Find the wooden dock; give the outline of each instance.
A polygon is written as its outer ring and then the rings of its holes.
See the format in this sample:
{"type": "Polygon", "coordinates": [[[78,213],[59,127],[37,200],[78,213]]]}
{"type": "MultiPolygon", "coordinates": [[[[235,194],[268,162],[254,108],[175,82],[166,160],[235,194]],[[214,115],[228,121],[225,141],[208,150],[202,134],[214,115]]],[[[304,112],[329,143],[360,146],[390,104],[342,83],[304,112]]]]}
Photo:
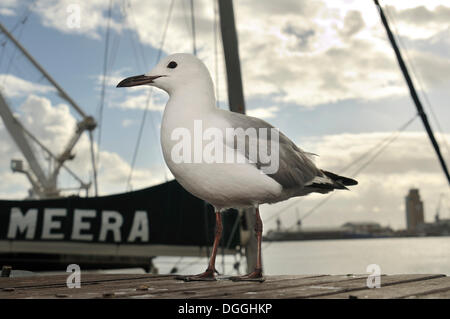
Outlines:
{"type": "Polygon", "coordinates": [[[367,288],[367,275],[300,275],[268,276],[266,281],[262,283],[246,282],[233,282],[224,278],[213,282],[186,282],[175,280],[173,275],[86,274],[81,276],[81,287],[69,289],[66,284],[68,275],[36,276],[11,278],[0,278],[0,299],[18,299],[22,298],[41,299],[57,299],[126,298],[175,299],[199,299],[208,298],[254,299],[317,298],[341,298],[346,299],[353,298],[363,299],[370,298],[450,298],[450,278],[444,275],[428,274],[381,275],[381,288],[367,288]]]}

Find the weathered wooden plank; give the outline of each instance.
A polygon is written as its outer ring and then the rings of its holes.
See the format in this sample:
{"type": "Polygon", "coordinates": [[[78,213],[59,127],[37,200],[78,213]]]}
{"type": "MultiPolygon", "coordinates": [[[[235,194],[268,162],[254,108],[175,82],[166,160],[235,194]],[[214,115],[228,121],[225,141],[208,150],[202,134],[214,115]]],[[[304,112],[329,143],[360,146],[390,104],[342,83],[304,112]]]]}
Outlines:
{"type": "Polygon", "coordinates": [[[416,294],[405,297],[403,298],[410,299],[450,299],[450,289],[446,289],[448,290],[436,291],[427,291],[426,293],[422,294],[420,294],[416,293],[416,294]]]}
{"type": "MultiPolygon", "coordinates": [[[[351,280],[336,280],[325,283],[313,283],[290,287],[278,287],[269,291],[260,290],[258,291],[237,292],[225,297],[228,298],[246,298],[250,299],[259,298],[304,298],[321,297],[333,294],[366,289],[366,278],[358,278],[351,280]]],[[[441,277],[443,275],[396,275],[392,276],[383,276],[382,282],[386,285],[391,285],[400,283],[441,277]]],[[[333,276],[331,277],[337,279],[338,276],[333,276]]]]}
{"type": "Polygon", "coordinates": [[[321,278],[330,276],[316,276],[306,275],[304,276],[271,276],[263,284],[252,282],[233,282],[229,280],[220,280],[213,282],[186,282],[175,280],[172,278],[164,278],[156,281],[155,278],[135,278],[131,281],[127,280],[117,280],[103,281],[99,280],[88,282],[82,281],[81,289],[68,289],[65,284],[59,283],[58,285],[48,286],[37,285],[34,287],[17,288],[15,292],[9,292],[5,295],[0,293],[0,297],[9,298],[52,298],[56,295],[70,295],[71,298],[94,298],[101,297],[106,294],[124,297],[138,296],[144,294],[148,294],[150,290],[154,298],[181,298],[203,296],[210,296],[218,291],[246,291],[251,290],[260,285],[283,284],[292,285],[293,282],[309,278],[321,278]],[[136,290],[140,286],[148,286],[147,291],[143,290],[136,290]]]}
{"type": "Polygon", "coordinates": [[[14,292],[7,288],[0,289],[0,298],[50,298],[57,294],[67,295],[68,294],[73,297],[79,294],[86,293],[88,298],[92,298],[93,293],[102,295],[103,293],[118,289],[133,287],[138,287],[144,284],[156,284],[161,281],[169,280],[173,281],[173,276],[131,275],[108,275],[107,277],[101,276],[96,276],[86,279],[82,275],[81,288],[68,289],[65,280],[55,283],[55,281],[50,285],[42,283],[32,286],[21,286],[14,288],[14,292]]]}
{"type": "MultiPolygon", "coordinates": [[[[41,287],[57,285],[66,285],[66,281],[70,273],[67,273],[67,275],[59,275],[37,276],[24,277],[12,278],[0,278],[0,289],[10,287],[16,288],[37,287],[41,287]]],[[[142,278],[155,280],[168,277],[173,279],[174,275],[163,275],[129,274],[94,274],[81,274],[81,280],[86,284],[91,282],[117,280],[133,280],[142,278]]]]}
{"type": "MultiPolygon", "coordinates": [[[[154,282],[140,282],[141,286],[146,286],[146,289],[128,289],[131,287],[119,286],[108,286],[104,285],[89,289],[88,295],[95,291],[93,290],[102,292],[106,291],[109,293],[114,294],[114,297],[125,298],[133,297],[134,298],[139,298],[143,295],[147,295],[148,298],[172,298],[173,294],[178,294],[184,297],[182,298],[200,293],[211,294],[212,291],[222,290],[227,287],[250,287],[256,284],[255,283],[245,282],[236,283],[229,280],[207,281],[199,281],[185,282],[171,278],[163,281],[154,282]]],[[[270,278],[269,281],[281,282],[291,280],[294,278],[303,277],[312,277],[309,275],[307,276],[275,276],[270,278]]],[[[74,298],[92,298],[92,296],[87,296],[83,294],[77,294],[74,298]]]]}
{"type": "MultiPolygon", "coordinates": [[[[116,279],[108,277],[106,281],[95,277],[89,281],[82,280],[80,289],[67,289],[64,276],[64,283],[59,282],[57,285],[50,286],[46,285],[39,285],[16,288],[15,291],[2,292],[0,289],[0,298],[52,298],[56,295],[70,295],[71,298],[94,298],[101,297],[105,294],[115,295],[123,298],[129,296],[145,294],[150,291],[157,294],[164,294],[179,293],[188,295],[193,291],[200,292],[204,290],[208,291],[223,288],[221,287],[231,286],[235,287],[239,285],[250,286],[256,284],[247,282],[235,283],[229,280],[220,280],[213,282],[185,282],[173,279],[173,276],[148,276],[133,277],[128,280],[120,275],[112,275],[120,277],[116,279]]],[[[285,281],[294,279],[300,276],[272,276],[268,281],[285,281]]],[[[299,277],[312,277],[310,275],[299,277]]]]}
{"type": "Polygon", "coordinates": [[[233,285],[229,285],[220,289],[208,291],[195,291],[192,295],[188,296],[182,294],[176,293],[160,297],[167,298],[236,298],[242,298],[243,295],[254,292],[265,293],[269,293],[276,290],[285,288],[305,286],[307,285],[329,283],[329,282],[353,280],[367,277],[367,275],[351,275],[331,276],[327,275],[325,276],[318,276],[310,277],[304,276],[302,277],[298,276],[292,279],[283,281],[277,280],[270,280],[270,276],[264,283],[242,282],[238,282],[233,285]],[[240,295],[241,297],[235,297],[240,295]]]}
{"type": "Polygon", "coordinates": [[[411,296],[425,294],[428,292],[436,292],[450,290],[450,277],[440,277],[436,278],[425,278],[421,280],[402,283],[395,283],[394,285],[386,286],[381,281],[381,288],[367,288],[362,290],[329,295],[320,298],[341,298],[348,299],[350,295],[352,298],[375,299],[403,298],[411,296]]]}
{"type": "Polygon", "coordinates": [[[347,298],[351,295],[360,298],[425,298],[450,298],[450,278],[443,275],[404,275],[382,276],[380,289],[367,289],[366,284],[367,275],[346,275],[330,276],[326,275],[282,276],[268,276],[266,282],[262,283],[246,282],[234,282],[223,279],[211,282],[185,282],[177,280],[171,275],[150,275],[86,274],[82,276],[81,288],[70,289],[66,287],[67,275],[49,276],[41,276],[22,278],[1,278],[0,283],[0,298],[103,298],[176,298],[180,299],[201,298],[242,298],[246,299],[261,298],[347,298]]]}
{"type": "Polygon", "coordinates": [[[256,282],[234,282],[225,278],[222,279],[215,282],[185,282],[176,289],[171,288],[167,291],[153,292],[154,298],[168,298],[172,299],[179,298],[185,299],[186,298],[204,298],[204,296],[210,296],[215,294],[219,291],[226,291],[245,290],[252,289],[256,286],[278,283],[287,283],[293,280],[301,280],[309,278],[327,277],[324,275],[302,275],[288,276],[270,276],[264,283],[256,282]]]}
{"type": "MultiPolygon", "coordinates": [[[[53,297],[57,294],[67,295],[68,294],[72,295],[79,290],[78,288],[74,289],[67,288],[66,281],[67,276],[45,276],[40,277],[34,277],[36,282],[30,282],[30,277],[25,281],[20,278],[9,278],[9,284],[4,287],[0,288],[0,298],[38,298],[53,297]],[[20,282],[15,283],[16,280],[20,282]]],[[[169,278],[173,278],[173,276],[136,275],[104,275],[91,274],[82,276],[82,287],[84,291],[88,291],[94,286],[99,286],[108,284],[115,287],[122,285],[129,286],[138,286],[140,281],[153,281],[155,282],[169,278]]]]}

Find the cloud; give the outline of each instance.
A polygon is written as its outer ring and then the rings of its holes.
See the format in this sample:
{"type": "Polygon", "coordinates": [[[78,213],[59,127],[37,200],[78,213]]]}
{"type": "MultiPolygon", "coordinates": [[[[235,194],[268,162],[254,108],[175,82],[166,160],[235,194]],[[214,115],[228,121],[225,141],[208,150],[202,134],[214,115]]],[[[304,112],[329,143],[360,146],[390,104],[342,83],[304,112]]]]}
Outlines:
{"type": "Polygon", "coordinates": [[[425,89],[448,87],[450,76],[450,60],[446,58],[427,52],[422,52],[414,50],[410,50],[409,55],[414,64],[417,69],[419,77],[422,78],[426,85],[425,89]]]}
{"type": "Polygon", "coordinates": [[[14,8],[16,8],[19,4],[18,0],[3,0],[0,6],[0,14],[6,16],[11,16],[15,15],[15,11],[14,8]]]}
{"type": "MultiPolygon", "coordinates": [[[[367,174],[385,175],[396,174],[407,174],[416,171],[428,173],[439,173],[440,178],[441,170],[437,158],[429,140],[425,132],[403,132],[399,136],[375,161],[363,171],[367,174]]],[[[335,135],[326,135],[321,137],[311,138],[311,141],[302,143],[305,149],[321,156],[317,159],[317,165],[339,172],[344,167],[367,152],[374,146],[391,136],[392,132],[376,132],[370,133],[351,134],[347,133],[335,135]]],[[[447,158],[450,157],[445,147],[442,147],[443,156],[447,158]]],[[[364,159],[362,162],[353,166],[347,173],[353,171],[365,161],[364,159]]],[[[440,134],[436,136],[439,143],[443,145],[443,138],[440,134]]],[[[445,139],[450,140],[450,134],[446,134],[445,139]]]]}
{"type": "Polygon", "coordinates": [[[125,128],[135,124],[136,122],[134,120],[130,119],[123,119],[122,122],[122,126],[125,127],[125,128]]]}
{"type": "Polygon", "coordinates": [[[403,10],[399,10],[392,6],[387,6],[388,10],[393,11],[397,16],[402,21],[412,25],[427,25],[425,26],[434,25],[448,25],[450,18],[450,8],[442,5],[440,5],[431,10],[426,7],[422,5],[420,6],[403,10]]]}
{"type": "Polygon", "coordinates": [[[11,98],[32,94],[53,92],[55,89],[48,85],[36,83],[31,82],[23,79],[11,74],[0,74],[0,78],[4,84],[4,86],[0,88],[2,92],[6,97],[11,98]]]}
{"type": "Polygon", "coordinates": [[[7,8],[0,8],[0,15],[9,16],[14,16],[15,14],[14,10],[7,8]]]}
{"type": "Polygon", "coordinates": [[[33,129],[32,133],[39,137],[40,141],[46,145],[51,145],[52,151],[56,154],[62,152],[72,133],[75,132],[76,126],[76,120],[70,113],[69,107],[65,104],[61,104],[53,106],[47,98],[30,95],[22,105],[18,108],[19,118],[23,125],[30,130],[33,129]]]}
{"type": "Polygon", "coordinates": [[[417,7],[406,8],[402,10],[391,5],[385,7],[385,9],[390,19],[390,23],[394,30],[404,37],[412,39],[429,39],[441,32],[447,31],[450,26],[450,7],[442,5],[435,6],[434,8],[430,8],[423,5],[415,6],[417,7]]]}
{"type": "MultiPolygon", "coordinates": [[[[355,10],[343,5],[343,9],[335,8],[328,2],[328,8],[318,10],[309,16],[302,16],[301,13],[280,15],[250,11],[253,7],[238,11],[238,21],[242,21],[239,30],[242,64],[246,95],[270,99],[273,95],[275,101],[311,107],[351,99],[366,101],[399,96],[406,96],[408,92],[396,60],[376,11],[373,6],[364,11],[355,10]]],[[[449,72],[450,59],[445,56],[440,56],[433,52],[425,52],[416,48],[407,52],[426,82],[428,88],[447,85],[450,81],[449,72]]]]}
{"type": "Polygon", "coordinates": [[[356,34],[360,31],[365,27],[365,25],[364,21],[360,12],[355,10],[348,11],[344,18],[344,27],[338,31],[341,36],[345,38],[350,37],[356,34]]]}
{"type": "MultiPolygon", "coordinates": [[[[121,100],[116,99],[112,107],[117,107],[123,109],[138,109],[143,110],[147,108],[153,111],[163,111],[167,97],[160,93],[155,90],[151,93],[148,87],[146,91],[139,90],[136,94],[123,94],[121,100]]],[[[132,90],[127,90],[129,91],[125,93],[131,93],[132,90]]]]}
{"type": "MultiPolygon", "coordinates": [[[[75,2],[71,0],[42,0],[36,2],[31,9],[40,16],[43,25],[54,28],[62,32],[67,33],[82,34],[92,38],[100,39],[103,34],[99,31],[106,28],[108,24],[108,13],[109,1],[97,0],[79,2],[75,2]],[[78,20],[79,16],[79,27],[73,25],[70,21],[78,20]]],[[[121,28],[118,20],[111,19],[110,26],[113,30],[119,31],[121,28]]]]}
{"type": "Polygon", "coordinates": [[[247,110],[246,114],[250,116],[266,119],[275,117],[277,112],[279,111],[279,107],[275,106],[270,106],[272,107],[256,108],[247,110]]]}
{"type": "MultiPolygon", "coordinates": [[[[126,77],[128,77],[124,75],[125,72],[129,72],[129,69],[123,69],[119,70],[114,70],[113,74],[107,75],[106,74],[105,81],[105,87],[108,88],[116,88],[117,84],[121,81],[126,77]]],[[[101,90],[103,83],[103,74],[100,74],[93,77],[96,83],[96,88],[97,90],[101,90]]],[[[139,88],[144,88],[142,87],[136,87],[139,88]]]]}

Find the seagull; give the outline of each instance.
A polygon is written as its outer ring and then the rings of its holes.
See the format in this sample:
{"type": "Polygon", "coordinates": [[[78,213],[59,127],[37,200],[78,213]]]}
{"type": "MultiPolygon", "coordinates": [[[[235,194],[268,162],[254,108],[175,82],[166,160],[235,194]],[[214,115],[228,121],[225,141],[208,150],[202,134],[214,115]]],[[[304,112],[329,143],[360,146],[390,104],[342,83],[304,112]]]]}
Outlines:
{"type": "Polygon", "coordinates": [[[327,193],[337,189],[348,189],[347,186],[356,185],[357,181],[316,167],[313,158],[314,154],[303,151],[286,136],[264,120],[225,110],[217,107],[213,81],[205,64],[193,54],[178,53],[164,57],[149,73],[125,78],[116,87],[129,87],[147,85],[161,89],[169,94],[169,98],[164,110],[161,126],[161,135],[160,139],[164,160],[177,181],[188,191],[195,196],[214,206],[216,219],[216,227],[213,247],[208,266],[205,272],[195,275],[177,277],[186,281],[199,281],[216,280],[215,260],[219,243],[222,233],[222,212],[229,208],[243,208],[254,207],[256,216],[255,231],[257,239],[257,257],[255,269],[247,275],[230,277],[234,281],[264,281],[261,259],[261,246],[263,226],[259,211],[259,205],[266,203],[274,203],[286,200],[292,197],[303,196],[312,193],[327,193]],[[271,158],[276,164],[271,168],[258,152],[264,149],[264,145],[271,147],[271,158]],[[249,135],[235,134],[229,140],[230,132],[235,132],[239,129],[245,132],[257,132],[249,135]],[[229,152],[234,156],[221,161],[220,154],[229,152]],[[259,149],[256,155],[250,151],[249,145],[256,145],[259,149]],[[216,156],[204,156],[209,151],[216,156]],[[205,135],[209,136],[208,143],[204,142],[205,135]]]}

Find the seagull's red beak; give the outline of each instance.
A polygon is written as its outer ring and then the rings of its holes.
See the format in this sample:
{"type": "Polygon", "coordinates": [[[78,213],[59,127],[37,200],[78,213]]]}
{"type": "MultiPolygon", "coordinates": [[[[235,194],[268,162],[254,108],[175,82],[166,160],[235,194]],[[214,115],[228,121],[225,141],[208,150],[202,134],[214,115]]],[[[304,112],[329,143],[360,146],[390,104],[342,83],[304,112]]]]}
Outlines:
{"type": "Polygon", "coordinates": [[[136,75],[138,76],[133,76],[126,78],[119,83],[116,87],[129,87],[142,85],[146,84],[155,83],[152,81],[164,75],[151,76],[143,75],[136,75]]]}

